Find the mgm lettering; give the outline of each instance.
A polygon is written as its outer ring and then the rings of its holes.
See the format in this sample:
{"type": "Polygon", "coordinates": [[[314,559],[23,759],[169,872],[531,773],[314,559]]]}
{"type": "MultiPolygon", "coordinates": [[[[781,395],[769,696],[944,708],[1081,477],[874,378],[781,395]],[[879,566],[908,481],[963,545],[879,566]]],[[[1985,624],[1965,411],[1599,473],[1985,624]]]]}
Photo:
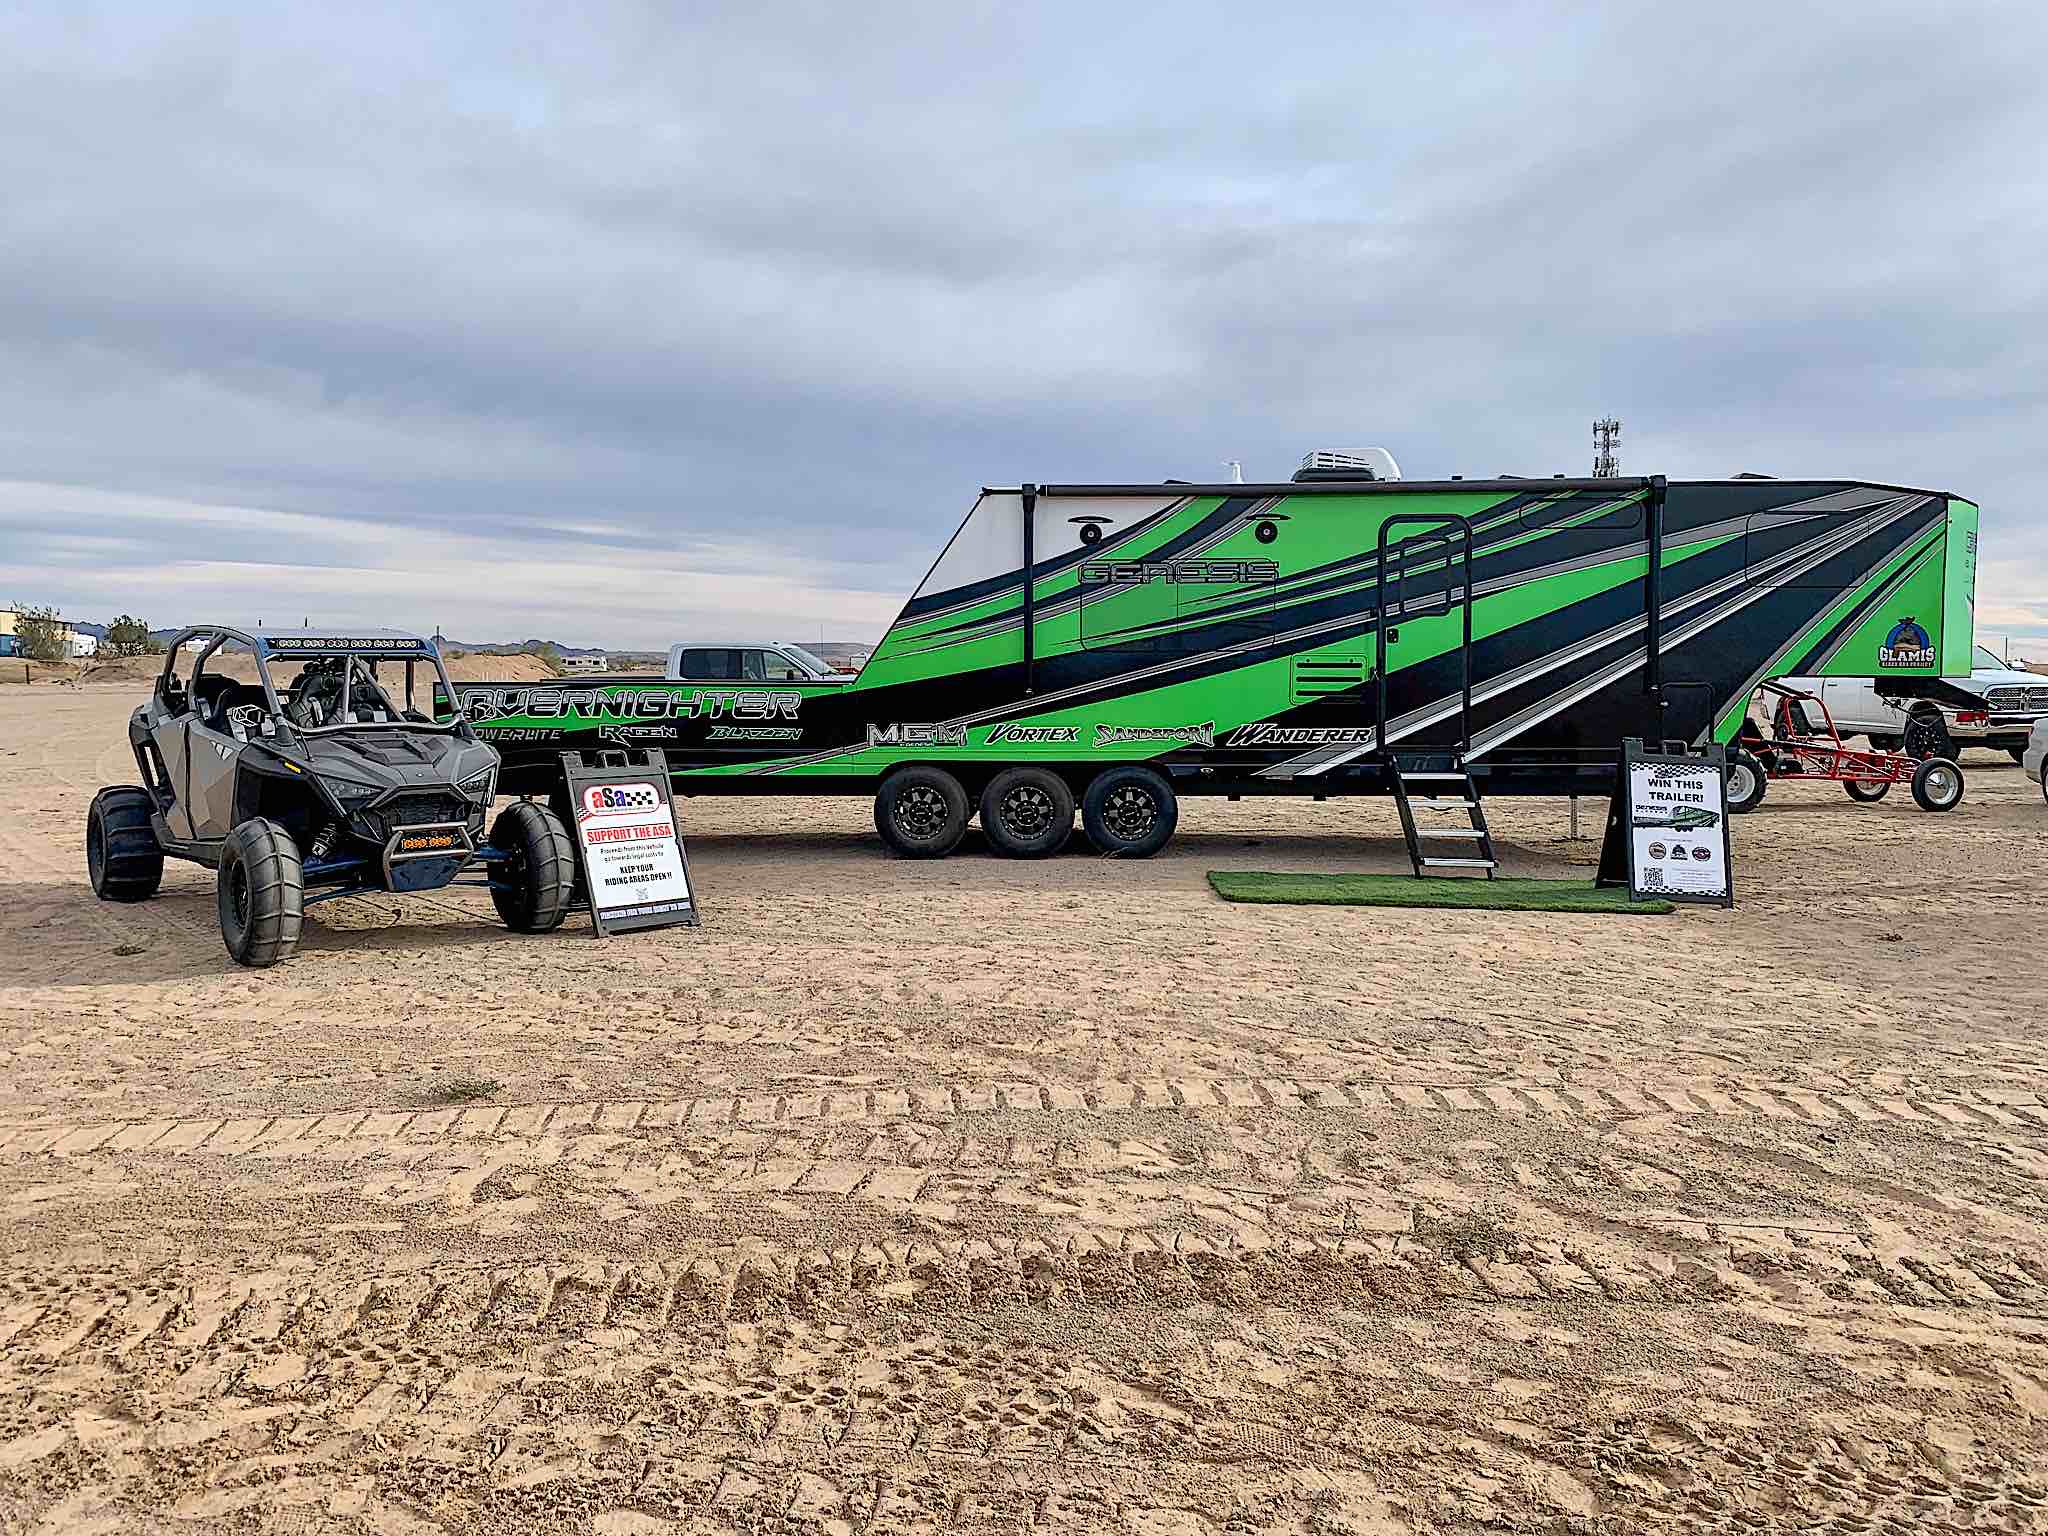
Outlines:
{"type": "Polygon", "coordinates": [[[738,721],[797,720],[803,695],[793,690],[755,690],[612,687],[595,692],[544,687],[536,688],[482,688],[462,691],[463,707],[473,724],[518,717],[580,723],[701,719],[728,719],[738,721]]]}

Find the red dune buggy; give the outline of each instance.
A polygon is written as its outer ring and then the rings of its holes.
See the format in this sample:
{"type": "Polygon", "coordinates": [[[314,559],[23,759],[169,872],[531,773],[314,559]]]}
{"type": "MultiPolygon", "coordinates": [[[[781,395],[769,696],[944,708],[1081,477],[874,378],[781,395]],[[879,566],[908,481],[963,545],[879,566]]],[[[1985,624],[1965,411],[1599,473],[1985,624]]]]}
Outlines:
{"type": "Polygon", "coordinates": [[[1745,715],[1728,760],[1727,802],[1731,813],[1746,812],[1762,801],[1769,780],[1829,780],[1842,783],[1849,797],[1862,803],[1881,800],[1895,783],[1909,783],[1916,803],[1925,811],[1948,811],[1963,800],[1965,776],[1952,758],[1932,756],[1920,761],[1899,752],[1847,748],[1821,696],[1777,681],[1761,685],[1771,712],[1772,730],[1764,733],[1745,715]]]}

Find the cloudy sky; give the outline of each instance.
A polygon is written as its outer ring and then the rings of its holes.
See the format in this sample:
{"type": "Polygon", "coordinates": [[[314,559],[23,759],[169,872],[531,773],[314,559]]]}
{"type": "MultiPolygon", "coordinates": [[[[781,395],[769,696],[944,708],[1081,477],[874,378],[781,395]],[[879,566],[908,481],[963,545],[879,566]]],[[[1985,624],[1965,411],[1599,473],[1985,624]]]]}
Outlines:
{"type": "Polygon", "coordinates": [[[0,601],[53,601],[78,618],[387,620],[463,636],[653,647],[687,633],[876,636],[982,483],[1222,477],[1222,459],[1282,479],[1307,448],[1387,444],[1410,475],[1584,472],[1595,414],[1623,416],[1626,472],[1852,476],[1959,490],[1984,505],[1979,636],[2048,637],[2048,524],[2035,503],[2048,424],[2047,8],[1876,4],[1559,8],[1222,5],[521,3],[104,5],[68,0],[0,11],[0,601]]]}

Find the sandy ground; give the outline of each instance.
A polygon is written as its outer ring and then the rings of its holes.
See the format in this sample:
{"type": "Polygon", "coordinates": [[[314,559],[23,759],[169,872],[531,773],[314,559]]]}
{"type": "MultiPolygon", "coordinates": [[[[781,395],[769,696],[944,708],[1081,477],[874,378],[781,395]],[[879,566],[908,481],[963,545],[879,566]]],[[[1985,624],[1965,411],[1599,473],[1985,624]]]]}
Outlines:
{"type": "MultiPolygon", "coordinates": [[[[99,906],[84,883],[81,823],[95,787],[132,778],[121,727],[134,689],[0,690],[0,1527],[10,1531],[1122,1532],[2016,1530],[2048,1525],[2048,1107],[2041,793],[2005,760],[1973,753],[1967,803],[1947,817],[1786,784],[1736,827],[1741,907],[1645,918],[1225,906],[1204,887],[1207,868],[1404,868],[1387,804],[1194,803],[1157,861],[888,860],[859,801],[692,800],[683,807],[707,926],[598,943],[582,927],[530,940],[495,927],[479,892],[320,906],[296,959],[268,974],[232,969],[216,936],[211,875],[175,864],[151,904],[99,906]]],[[[1563,802],[1494,802],[1511,873],[1561,873],[1596,850],[1567,842],[1563,802]]]]}

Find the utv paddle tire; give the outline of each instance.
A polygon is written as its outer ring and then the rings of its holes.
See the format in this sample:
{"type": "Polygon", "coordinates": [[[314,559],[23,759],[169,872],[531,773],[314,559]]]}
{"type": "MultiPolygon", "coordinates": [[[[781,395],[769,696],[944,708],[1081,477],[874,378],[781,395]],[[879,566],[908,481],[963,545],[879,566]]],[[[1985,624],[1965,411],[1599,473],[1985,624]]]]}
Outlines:
{"type": "Polygon", "coordinates": [[[489,865],[492,901],[505,925],[516,932],[537,933],[551,932],[560,926],[576,894],[577,869],[574,844],[561,819],[548,806],[523,800],[508,807],[495,821],[489,839],[490,846],[507,856],[489,865]]]}
{"type": "Polygon", "coordinates": [[[289,833],[274,821],[258,818],[238,824],[224,841],[217,870],[217,901],[222,939],[231,959],[244,966],[264,969],[292,956],[299,941],[303,922],[304,886],[301,854],[289,833]]]}
{"type": "Polygon", "coordinates": [[[1912,793],[1917,804],[1927,812],[1946,812],[1961,802],[1964,792],[1964,777],[1961,769],[1952,759],[1944,757],[1930,757],[1921,762],[1912,780],[1912,793]]]}
{"type": "Polygon", "coordinates": [[[1071,835],[1076,805],[1071,789],[1058,774],[1039,767],[1014,767],[998,773],[981,795],[979,805],[982,828],[992,849],[1003,856],[1017,858],[1042,858],[1059,852],[1071,835]]]}
{"type": "Polygon", "coordinates": [[[1083,800],[1083,826],[1091,842],[1104,855],[1129,858],[1149,857],[1158,852],[1172,836],[1178,820],[1177,798],[1167,779],[1151,768],[1131,764],[1102,773],[1089,784],[1083,800]]]}
{"type": "Polygon", "coordinates": [[[962,840],[969,822],[969,803],[965,790],[954,775],[940,768],[912,765],[888,775],[877,794],[874,811],[876,827],[885,844],[897,855],[907,858],[938,858],[950,854],[962,840]]]}
{"type": "Polygon", "coordinates": [[[1754,755],[1745,750],[1738,750],[1728,755],[1726,785],[1727,803],[1730,814],[1742,814],[1754,809],[1765,797],[1768,781],[1764,766],[1754,755]]]}
{"type": "Polygon", "coordinates": [[[95,797],[89,810],[86,845],[89,880],[96,897],[105,901],[136,902],[152,897],[160,888],[164,859],[151,824],[152,802],[147,792],[135,786],[105,787],[95,797]]]}
{"type": "Polygon", "coordinates": [[[1851,799],[1864,803],[1873,803],[1882,799],[1887,795],[1892,783],[1890,780],[1876,780],[1866,781],[1844,780],[1844,788],[1851,799]]]}

